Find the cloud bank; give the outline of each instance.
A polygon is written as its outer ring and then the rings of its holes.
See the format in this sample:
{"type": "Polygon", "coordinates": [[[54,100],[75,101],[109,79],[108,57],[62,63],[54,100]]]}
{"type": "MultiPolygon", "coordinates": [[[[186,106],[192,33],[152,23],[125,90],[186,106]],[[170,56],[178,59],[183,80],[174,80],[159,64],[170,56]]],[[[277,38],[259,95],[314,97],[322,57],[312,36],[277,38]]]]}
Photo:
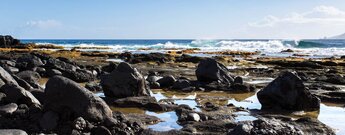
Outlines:
{"type": "Polygon", "coordinates": [[[317,6],[310,11],[299,13],[291,13],[288,15],[284,17],[278,17],[273,15],[269,15],[258,21],[254,22],[248,23],[249,26],[254,27],[272,27],[276,26],[280,24],[287,24],[285,23],[292,24],[312,24],[333,25],[345,25],[345,11],[343,11],[335,7],[329,6],[317,6]]]}

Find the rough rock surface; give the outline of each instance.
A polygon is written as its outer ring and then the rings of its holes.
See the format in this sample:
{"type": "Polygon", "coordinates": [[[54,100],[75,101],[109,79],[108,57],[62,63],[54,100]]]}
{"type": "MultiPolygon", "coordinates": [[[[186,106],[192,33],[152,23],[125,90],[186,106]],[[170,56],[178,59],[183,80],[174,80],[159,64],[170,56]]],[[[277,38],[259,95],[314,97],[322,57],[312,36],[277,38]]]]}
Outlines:
{"type": "Polygon", "coordinates": [[[0,68],[0,87],[1,87],[6,84],[10,84],[9,83],[11,84],[18,85],[18,84],[12,76],[5,70],[1,67],[0,68]]]}
{"type": "Polygon", "coordinates": [[[5,94],[6,94],[6,96],[5,100],[8,102],[12,103],[25,104],[29,105],[36,104],[40,105],[40,102],[28,91],[21,87],[17,85],[9,84],[7,84],[2,87],[1,87],[0,91],[5,94]]]}
{"type": "Polygon", "coordinates": [[[240,135],[238,134],[245,135],[277,135],[275,134],[283,135],[289,135],[293,134],[294,135],[315,134],[326,134],[333,135],[335,134],[333,130],[329,127],[323,124],[316,120],[313,120],[309,118],[301,118],[295,121],[288,118],[282,118],[284,119],[276,118],[259,118],[258,120],[250,121],[246,121],[241,124],[240,124],[228,133],[228,135],[240,135]]]}
{"type": "Polygon", "coordinates": [[[260,102],[262,105],[262,109],[267,110],[287,110],[291,111],[308,110],[318,110],[320,107],[320,100],[309,92],[309,90],[304,86],[303,82],[296,72],[284,72],[278,76],[275,80],[270,83],[263,89],[257,93],[258,98],[260,102]]]}
{"type": "Polygon", "coordinates": [[[104,91],[104,93],[106,97],[117,98],[122,98],[136,96],[148,96],[150,95],[148,87],[146,84],[145,79],[137,70],[137,69],[132,67],[127,63],[122,62],[124,63],[120,63],[117,67],[111,74],[103,76],[100,83],[104,91]]]}
{"type": "Polygon", "coordinates": [[[28,135],[25,131],[17,129],[0,129],[0,134],[3,135],[28,135]]]}
{"type": "Polygon", "coordinates": [[[22,70],[32,70],[37,67],[42,66],[44,65],[41,59],[37,57],[34,55],[28,54],[26,54],[22,56],[17,59],[16,67],[17,67],[22,70]]]}
{"type": "Polygon", "coordinates": [[[198,81],[208,83],[213,82],[215,81],[223,84],[227,84],[229,85],[233,83],[234,81],[233,77],[229,74],[229,70],[222,64],[213,59],[209,58],[206,59],[201,61],[200,62],[196,70],[196,74],[198,81]]]}
{"type": "Polygon", "coordinates": [[[72,114],[74,114],[78,117],[80,116],[86,119],[86,120],[98,122],[103,122],[107,120],[112,117],[112,112],[107,104],[100,98],[96,96],[91,92],[70,79],[60,76],[54,76],[47,81],[45,92],[45,96],[48,97],[44,105],[45,109],[54,111],[60,113],[67,113],[66,110],[70,110],[72,114]]]}
{"type": "Polygon", "coordinates": [[[0,47],[11,47],[17,45],[21,44],[19,43],[21,42],[17,39],[14,39],[12,36],[6,35],[5,36],[1,35],[0,36],[0,47]]]}

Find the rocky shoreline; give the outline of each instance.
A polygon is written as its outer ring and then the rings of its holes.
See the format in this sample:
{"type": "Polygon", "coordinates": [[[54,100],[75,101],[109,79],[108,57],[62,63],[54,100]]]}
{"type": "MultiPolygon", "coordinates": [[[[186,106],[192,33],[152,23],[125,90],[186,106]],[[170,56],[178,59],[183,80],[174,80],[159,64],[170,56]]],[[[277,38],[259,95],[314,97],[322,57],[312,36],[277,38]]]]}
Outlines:
{"type": "Polygon", "coordinates": [[[177,51],[171,51],[164,53],[133,54],[129,52],[120,53],[98,52],[85,52],[77,49],[67,50],[55,46],[28,48],[35,45],[23,44],[12,38],[6,37],[6,41],[0,41],[0,94],[0,134],[89,134],[93,135],[128,134],[225,134],[233,135],[244,134],[336,134],[336,129],[324,124],[317,119],[306,116],[297,117],[291,117],[290,114],[300,111],[308,112],[320,110],[320,104],[324,102],[334,103],[344,107],[345,103],[345,92],[341,90],[345,85],[344,71],[345,61],[344,57],[320,58],[309,59],[300,57],[279,58],[255,57],[258,53],[236,52],[222,52],[217,55],[208,57],[195,56],[193,50],[177,51]],[[148,127],[165,120],[145,114],[125,113],[116,108],[139,108],[146,111],[155,112],[175,112],[177,117],[176,122],[182,128],[163,131],[158,131],[148,127]],[[195,106],[176,103],[175,99],[158,99],[154,95],[155,90],[178,93],[205,92],[204,96],[193,99],[199,105],[195,106]],[[246,108],[226,103],[220,103],[221,100],[230,100],[225,95],[256,93],[262,108],[256,109],[246,108]],[[241,121],[236,121],[237,112],[246,112],[255,117],[255,120],[241,121]],[[274,80],[266,83],[254,83],[254,80],[261,77],[274,78],[274,80]],[[43,86],[39,83],[43,78],[48,80],[43,86]],[[224,92],[216,96],[210,96],[217,91],[224,92]],[[105,95],[100,97],[96,94],[101,93],[105,95]],[[217,98],[217,102],[213,102],[212,98],[217,98]]]}

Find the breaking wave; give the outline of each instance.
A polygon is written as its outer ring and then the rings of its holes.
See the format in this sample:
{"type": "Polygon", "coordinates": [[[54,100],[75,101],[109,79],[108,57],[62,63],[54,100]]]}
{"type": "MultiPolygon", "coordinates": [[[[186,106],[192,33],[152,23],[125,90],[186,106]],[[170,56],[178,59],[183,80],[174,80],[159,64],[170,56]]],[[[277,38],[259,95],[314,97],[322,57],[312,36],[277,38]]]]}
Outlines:
{"type": "Polygon", "coordinates": [[[226,50],[239,51],[259,51],[266,54],[279,54],[283,50],[289,49],[298,50],[299,52],[314,55],[339,55],[344,54],[345,50],[345,40],[300,40],[302,41],[294,40],[22,40],[25,42],[33,42],[39,44],[53,44],[66,47],[67,48],[79,47],[90,48],[100,48],[105,47],[109,49],[106,51],[117,51],[115,52],[132,51],[146,50],[155,51],[162,51],[174,49],[187,49],[196,48],[202,51],[222,51],[226,50]]]}

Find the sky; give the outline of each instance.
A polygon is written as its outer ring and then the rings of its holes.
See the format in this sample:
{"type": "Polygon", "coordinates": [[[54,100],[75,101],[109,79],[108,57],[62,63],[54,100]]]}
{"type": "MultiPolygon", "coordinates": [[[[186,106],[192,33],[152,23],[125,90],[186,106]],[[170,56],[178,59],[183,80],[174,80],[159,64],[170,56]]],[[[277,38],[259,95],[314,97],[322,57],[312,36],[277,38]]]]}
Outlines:
{"type": "Polygon", "coordinates": [[[17,38],[24,39],[315,39],[339,35],[345,33],[345,0],[291,0],[287,1],[283,0],[101,0],[99,1],[91,0],[5,0],[1,2],[0,35],[11,35],[17,38]]]}

